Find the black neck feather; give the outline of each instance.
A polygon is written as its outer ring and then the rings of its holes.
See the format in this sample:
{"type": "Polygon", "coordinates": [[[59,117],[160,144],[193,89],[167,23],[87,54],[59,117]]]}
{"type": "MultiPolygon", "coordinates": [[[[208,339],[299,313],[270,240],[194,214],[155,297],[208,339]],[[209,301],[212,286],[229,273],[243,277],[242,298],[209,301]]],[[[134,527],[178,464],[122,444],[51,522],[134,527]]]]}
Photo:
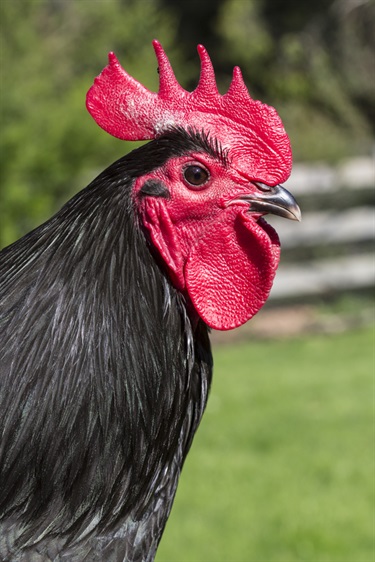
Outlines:
{"type": "MultiPolygon", "coordinates": [[[[137,220],[131,194],[134,178],[162,164],[167,158],[186,150],[186,135],[178,132],[142,147],[115,163],[68,203],[49,221],[3,251],[0,261],[1,273],[1,393],[0,428],[2,432],[0,478],[0,517],[14,517],[25,524],[24,542],[49,527],[50,535],[61,533],[76,537],[97,517],[97,529],[104,532],[129,515],[141,518],[147,510],[153,487],[173,458],[181,440],[181,430],[189,409],[192,420],[183,444],[182,463],[204,408],[211,375],[211,358],[206,328],[201,323],[194,334],[182,297],[172,286],[154,258],[137,220]]],[[[189,138],[188,143],[196,144],[196,139],[189,138]]]]}

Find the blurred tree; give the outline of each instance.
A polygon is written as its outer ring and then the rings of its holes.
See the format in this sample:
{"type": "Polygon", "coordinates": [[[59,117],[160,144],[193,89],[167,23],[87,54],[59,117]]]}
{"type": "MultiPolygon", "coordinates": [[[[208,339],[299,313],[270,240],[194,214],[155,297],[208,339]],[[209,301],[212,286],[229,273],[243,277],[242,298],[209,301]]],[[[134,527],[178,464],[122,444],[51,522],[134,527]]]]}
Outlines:
{"type": "Polygon", "coordinates": [[[155,58],[151,44],[155,31],[177,67],[183,69],[177,50],[173,47],[175,26],[172,19],[160,6],[157,0],[107,0],[103,2],[73,2],[62,0],[16,0],[2,0],[0,4],[1,40],[1,96],[0,101],[1,123],[0,147],[1,161],[0,192],[0,243],[5,245],[46,219],[72,194],[86,185],[91,177],[134,146],[112,138],[98,128],[85,109],[85,95],[94,78],[107,63],[106,54],[113,49],[129,72],[151,89],[156,90],[158,81],[155,58]]]}
{"type": "Polygon", "coordinates": [[[220,90],[224,92],[230,83],[233,64],[239,64],[253,96],[277,106],[290,135],[296,159],[326,159],[333,160],[369,149],[373,142],[375,83],[374,78],[374,50],[375,0],[319,0],[303,5],[297,0],[183,0],[97,0],[93,2],[73,2],[65,0],[0,0],[0,117],[1,121],[0,150],[1,164],[0,187],[0,244],[5,245],[47,218],[71,195],[86,184],[93,175],[134,146],[112,138],[98,128],[85,110],[84,97],[95,76],[106,63],[106,53],[113,49],[128,71],[152,90],[158,89],[155,58],[150,44],[155,35],[167,50],[180,82],[187,88],[193,88],[197,82],[198,60],[195,48],[197,43],[205,44],[213,60],[220,90]]]}
{"type": "Polygon", "coordinates": [[[339,71],[344,85],[352,99],[368,118],[374,132],[375,130],[375,5],[374,0],[336,0],[332,7],[330,20],[326,25],[324,31],[325,41],[330,47],[333,64],[339,71]]]}
{"type": "Polygon", "coordinates": [[[296,159],[314,160],[318,159],[333,160],[358,152],[366,151],[372,146],[374,130],[370,124],[374,109],[375,82],[373,78],[374,52],[373,30],[375,25],[374,0],[320,0],[303,6],[296,0],[227,0],[223,4],[217,20],[218,33],[224,40],[221,46],[220,58],[224,61],[236,61],[241,67],[254,95],[275,105],[282,116],[291,138],[296,159]]]}

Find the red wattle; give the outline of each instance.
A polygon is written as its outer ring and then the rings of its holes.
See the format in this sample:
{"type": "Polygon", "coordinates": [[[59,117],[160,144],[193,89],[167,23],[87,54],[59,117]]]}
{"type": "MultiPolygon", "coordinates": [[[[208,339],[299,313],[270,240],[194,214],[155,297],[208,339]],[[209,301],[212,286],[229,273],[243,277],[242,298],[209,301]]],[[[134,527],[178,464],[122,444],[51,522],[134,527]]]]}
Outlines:
{"type": "Polygon", "coordinates": [[[278,238],[274,230],[261,219],[259,224],[245,211],[238,212],[233,208],[228,208],[217,221],[205,230],[204,237],[199,240],[189,256],[185,269],[186,287],[191,300],[200,317],[211,327],[218,330],[227,330],[235,328],[245,323],[258,312],[265,302],[269,294],[279,261],[280,251],[278,238]]]}

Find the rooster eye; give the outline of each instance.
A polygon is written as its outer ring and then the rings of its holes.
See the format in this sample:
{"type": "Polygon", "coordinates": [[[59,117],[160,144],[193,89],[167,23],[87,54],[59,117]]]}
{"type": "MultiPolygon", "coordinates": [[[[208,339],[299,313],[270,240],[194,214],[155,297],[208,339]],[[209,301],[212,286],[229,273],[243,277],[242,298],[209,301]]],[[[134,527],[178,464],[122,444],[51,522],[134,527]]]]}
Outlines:
{"type": "Polygon", "coordinates": [[[195,186],[201,186],[206,183],[209,178],[209,173],[203,168],[197,165],[192,165],[184,168],[183,174],[185,179],[190,185],[195,186]]]}

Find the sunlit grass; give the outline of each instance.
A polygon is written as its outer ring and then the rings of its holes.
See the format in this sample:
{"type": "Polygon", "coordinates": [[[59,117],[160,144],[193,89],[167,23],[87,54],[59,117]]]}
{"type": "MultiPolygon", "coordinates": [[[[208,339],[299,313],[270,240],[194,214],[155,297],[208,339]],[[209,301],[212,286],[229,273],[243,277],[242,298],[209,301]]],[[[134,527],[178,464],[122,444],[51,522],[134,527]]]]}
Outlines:
{"type": "Polygon", "coordinates": [[[174,507],[158,552],[157,562],[373,562],[375,554],[374,543],[374,333],[372,329],[338,335],[310,337],[291,341],[250,343],[216,349],[214,383],[208,407],[183,471],[174,507]]]}

